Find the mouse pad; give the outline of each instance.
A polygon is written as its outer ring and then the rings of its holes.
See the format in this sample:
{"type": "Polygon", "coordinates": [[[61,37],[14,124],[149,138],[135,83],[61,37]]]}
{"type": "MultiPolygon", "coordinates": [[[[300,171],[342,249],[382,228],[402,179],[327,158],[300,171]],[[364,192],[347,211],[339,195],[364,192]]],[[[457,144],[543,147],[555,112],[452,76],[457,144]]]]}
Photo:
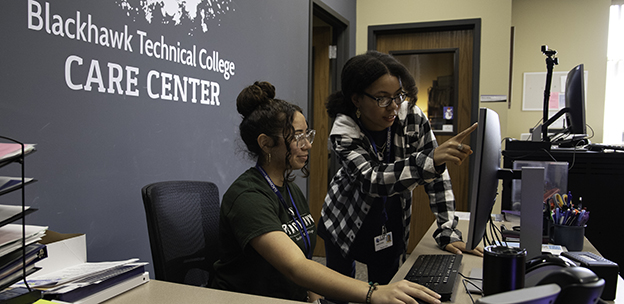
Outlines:
{"type": "Polygon", "coordinates": [[[468,291],[472,294],[482,294],[482,273],[483,269],[481,268],[473,268],[470,272],[469,279],[463,279],[467,281],[468,282],[465,282],[466,287],[468,291]]]}

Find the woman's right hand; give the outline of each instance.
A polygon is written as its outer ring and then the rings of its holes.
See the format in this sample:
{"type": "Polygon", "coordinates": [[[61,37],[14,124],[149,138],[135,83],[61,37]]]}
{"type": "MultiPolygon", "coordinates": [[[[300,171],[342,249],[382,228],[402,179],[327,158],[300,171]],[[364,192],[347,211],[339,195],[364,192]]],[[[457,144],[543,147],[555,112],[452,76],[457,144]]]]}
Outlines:
{"type": "Polygon", "coordinates": [[[416,298],[420,299],[432,304],[439,304],[441,296],[433,291],[421,285],[405,280],[387,285],[378,286],[371,296],[371,303],[375,304],[388,303],[410,303],[412,304],[417,303],[415,299],[416,298]]]}
{"type": "Polygon", "coordinates": [[[474,123],[473,125],[463,131],[452,138],[441,144],[434,150],[434,164],[437,166],[447,163],[452,163],[456,165],[460,165],[467,157],[473,153],[473,152],[470,146],[462,143],[467,136],[474,131],[477,127],[477,123],[474,123]]]}

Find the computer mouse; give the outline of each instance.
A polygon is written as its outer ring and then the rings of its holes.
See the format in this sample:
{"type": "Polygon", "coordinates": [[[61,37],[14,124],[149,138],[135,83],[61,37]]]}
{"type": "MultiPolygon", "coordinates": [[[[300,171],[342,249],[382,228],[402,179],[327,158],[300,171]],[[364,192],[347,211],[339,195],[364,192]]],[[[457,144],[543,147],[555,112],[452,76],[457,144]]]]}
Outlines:
{"type": "Polygon", "coordinates": [[[574,267],[566,267],[553,271],[540,280],[537,285],[545,285],[554,283],[560,286],[561,291],[554,304],[572,303],[585,304],[593,304],[598,302],[604,288],[605,280],[600,278],[592,271],[584,267],[576,266],[574,267]]]}
{"type": "Polygon", "coordinates": [[[534,258],[533,258],[526,262],[526,274],[541,267],[550,265],[554,265],[563,267],[576,266],[572,261],[564,257],[558,256],[551,254],[543,254],[534,258]]]}
{"type": "Polygon", "coordinates": [[[526,262],[525,279],[525,287],[535,286],[547,275],[554,271],[562,268],[576,266],[576,264],[572,261],[567,258],[550,254],[544,254],[531,259],[526,262]]]}

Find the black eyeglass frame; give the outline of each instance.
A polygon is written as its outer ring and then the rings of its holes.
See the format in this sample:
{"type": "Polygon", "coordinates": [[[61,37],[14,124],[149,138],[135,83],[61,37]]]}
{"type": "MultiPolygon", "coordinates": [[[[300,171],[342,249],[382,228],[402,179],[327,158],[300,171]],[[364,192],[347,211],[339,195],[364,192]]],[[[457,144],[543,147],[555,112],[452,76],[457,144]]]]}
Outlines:
{"type": "Polygon", "coordinates": [[[388,106],[392,103],[390,102],[394,102],[398,105],[402,104],[406,99],[407,95],[407,91],[402,90],[401,91],[397,96],[393,97],[375,97],[370,94],[366,93],[368,92],[363,92],[364,95],[376,101],[378,106],[383,108],[388,106]]]}

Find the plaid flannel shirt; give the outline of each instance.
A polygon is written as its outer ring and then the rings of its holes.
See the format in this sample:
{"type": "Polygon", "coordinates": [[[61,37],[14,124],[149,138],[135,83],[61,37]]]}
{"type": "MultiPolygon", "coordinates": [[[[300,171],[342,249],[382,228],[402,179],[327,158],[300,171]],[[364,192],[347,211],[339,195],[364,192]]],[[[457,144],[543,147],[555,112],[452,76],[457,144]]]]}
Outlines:
{"type": "Polygon", "coordinates": [[[330,138],[333,148],[342,166],[331,181],[321,212],[320,224],[324,225],[331,236],[331,241],[341,248],[342,254],[346,256],[372,204],[381,202],[381,197],[399,195],[403,211],[403,224],[405,228],[404,241],[407,249],[412,208],[412,190],[418,185],[424,185],[430,199],[430,207],[436,217],[438,228],[433,235],[440,249],[450,243],[462,240],[460,231],[456,230],[458,219],[455,215],[455,201],[450,178],[445,165],[435,167],[433,157],[433,151],[438,146],[429,122],[421,110],[417,106],[409,107],[408,102],[404,102],[401,106],[395,122],[398,126],[392,138],[394,163],[383,163],[382,158],[375,153],[368,138],[352,118],[341,114],[337,115],[330,133],[330,138]]]}

